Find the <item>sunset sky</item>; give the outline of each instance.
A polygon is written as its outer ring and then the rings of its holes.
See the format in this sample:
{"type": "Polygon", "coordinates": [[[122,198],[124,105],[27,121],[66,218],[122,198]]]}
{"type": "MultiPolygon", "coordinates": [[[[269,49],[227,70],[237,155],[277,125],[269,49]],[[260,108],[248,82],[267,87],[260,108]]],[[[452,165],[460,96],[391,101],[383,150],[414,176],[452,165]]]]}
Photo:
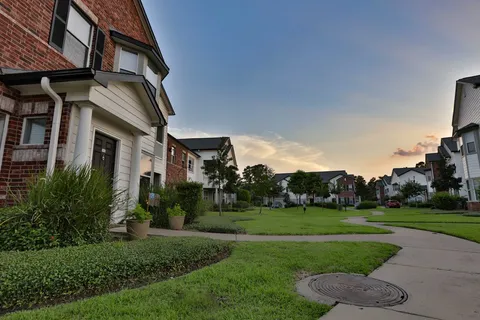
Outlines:
{"type": "Polygon", "coordinates": [[[480,73],[480,42],[478,38],[480,1],[421,0],[384,1],[260,0],[143,0],[164,57],[171,70],[164,83],[177,115],[169,119],[169,130],[175,137],[231,136],[240,167],[261,163],[269,165],[277,172],[344,169],[351,173],[368,177],[391,174],[392,167],[412,166],[424,159],[424,153],[435,151],[440,138],[451,134],[451,122],[455,81],[460,78],[480,73]]]}

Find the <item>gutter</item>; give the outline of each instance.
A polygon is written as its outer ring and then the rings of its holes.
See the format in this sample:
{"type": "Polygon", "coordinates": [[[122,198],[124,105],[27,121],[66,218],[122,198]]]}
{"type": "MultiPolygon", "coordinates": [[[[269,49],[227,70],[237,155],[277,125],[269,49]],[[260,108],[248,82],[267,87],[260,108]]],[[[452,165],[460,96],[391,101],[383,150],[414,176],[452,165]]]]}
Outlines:
{"type": "Polygon", "coordinates": [[[53,174],[55,167],[56,159],[57,155],[58,141],[60,126],[63,102],[60,96],[51,88],[50,83],[50,79],[47,77],[42,77],[41,82],[41,87],[45,92],[48,95],[55,101],[55,106],[51,130],[47,162],[47,175],[53,174]]]}

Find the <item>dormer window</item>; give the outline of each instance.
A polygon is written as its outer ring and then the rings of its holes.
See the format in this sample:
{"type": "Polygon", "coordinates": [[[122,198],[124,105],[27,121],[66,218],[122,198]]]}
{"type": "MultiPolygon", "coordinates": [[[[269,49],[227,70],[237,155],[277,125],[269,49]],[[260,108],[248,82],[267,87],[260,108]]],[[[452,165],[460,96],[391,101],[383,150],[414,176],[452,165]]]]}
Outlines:
{"type": "Polygon", "coordinates": [[[130,51],[128,51],[122,48],[121,50],[120,59],[120,72],[124,73],[133,74],[137,74],[138,64],[138,54],[130,51]]]}
{"type": "Polygon", "coordinates": [[[158,72],[153,65],[150,64],[152,63],[148,63],[146,71],[146,77],[148,85],[153,94],[156,95],[156,93],[158,85],[158,72]]]}

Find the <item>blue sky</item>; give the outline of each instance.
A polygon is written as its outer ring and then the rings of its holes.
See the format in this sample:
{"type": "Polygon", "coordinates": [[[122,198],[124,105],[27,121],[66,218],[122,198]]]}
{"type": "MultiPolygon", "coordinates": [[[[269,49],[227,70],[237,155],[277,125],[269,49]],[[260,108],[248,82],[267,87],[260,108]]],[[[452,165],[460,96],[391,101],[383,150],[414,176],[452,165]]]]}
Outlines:
{"type": "Polygon", "coordinates": [[[143,0],[156,36],[171,72],[164,83],[177,114],[169,122],[170,132],[179,137],[220,135],[232,137],[240,167],[263,162],[278,171],[345,169],[349,172],[369,177],[390,173],[393,167],[413,165],[422,159],[425,152],[433,151],[440,137],[449,135],[455,79],[480,73],[480,42],[478,36],[480,4],[475,0],[462,2],[434,0],[380,1],[262,0],[143,0]],[[394,154],[399,148],[405,152],[394,154]]]}

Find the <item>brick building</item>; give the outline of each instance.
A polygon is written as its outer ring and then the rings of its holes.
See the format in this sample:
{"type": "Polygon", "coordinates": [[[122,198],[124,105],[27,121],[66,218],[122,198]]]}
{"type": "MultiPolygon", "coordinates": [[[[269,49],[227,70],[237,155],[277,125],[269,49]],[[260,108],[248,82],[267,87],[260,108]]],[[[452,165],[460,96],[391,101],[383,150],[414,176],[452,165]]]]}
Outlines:
{"type": "Polygon", "coordinates": [[[11,193],[23,192],[27,179],[43,170],[50,171],[65,164],[88,165],[101,168],[112,175],[115,189],[126,190],[133,197],[137,197],[140,180],[150,183],[163,183],[166,177],[166,163],[164,157],[167,150],[166,136],[168,117],[175,114],[161,82],[169,72],[140,0],[0,0],[0,115],[0,204],[12,203],[11,193]]]}
{"type": "Polygon", "coordinates": [[[174,137],[170,134],[168,134],[168,142],[167,147],[168,153],[167,160],[166,179],[166,183],[174,183],[182,181],[193,180],[188,178],[188,173],[193,172],[194,170],[194,161],[200,158],[199,154],[191,150],[184,144],[179,140],[174,137]]]}

